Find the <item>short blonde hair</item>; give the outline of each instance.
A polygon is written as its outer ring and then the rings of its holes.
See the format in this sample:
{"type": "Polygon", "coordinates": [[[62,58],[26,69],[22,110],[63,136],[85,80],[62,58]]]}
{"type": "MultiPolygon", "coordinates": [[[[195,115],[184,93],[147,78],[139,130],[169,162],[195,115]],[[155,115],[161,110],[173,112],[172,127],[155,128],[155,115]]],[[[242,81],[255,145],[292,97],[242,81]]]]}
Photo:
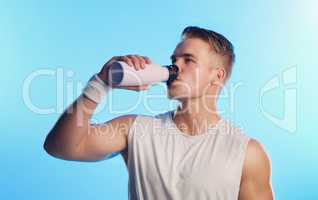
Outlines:
{"type": "Polygon", "coordinates": [[[182,40],[184,40],[188,38],[196,38],[201,39],[209,44],[214,49],[216,53],[220,54],[224,59],[224,67],[226,71],[226,80],[228,80],[231,75],[233,66],[235,59],[234,48],[232,44],[229,40],[219,33],[206,29],[195,26],[187,26],[182,32],[181,36],[182,40]]]}

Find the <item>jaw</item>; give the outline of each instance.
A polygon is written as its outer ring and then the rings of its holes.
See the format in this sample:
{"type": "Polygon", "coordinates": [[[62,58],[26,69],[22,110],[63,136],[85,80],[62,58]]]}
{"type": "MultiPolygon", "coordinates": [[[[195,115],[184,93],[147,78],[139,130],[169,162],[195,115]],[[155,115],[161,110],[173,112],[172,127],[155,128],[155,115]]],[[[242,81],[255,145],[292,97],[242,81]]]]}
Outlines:
{"type": "Polygon", "coordinates": [[[218,96],[219,87],[213,87],[208,90],[205,91],[204,94],[193,94],[188,92],[190,91],[185,91],[178,87],[170,87],[172,88],[168,88],[167,95],[167,97],[171,100],[176,100],[181,103],[182,106],[189,107],[187,106],[194,107],[200,107],[205,108],[209,110],[211,109],[215,109],[215,107],[218,96]]]}

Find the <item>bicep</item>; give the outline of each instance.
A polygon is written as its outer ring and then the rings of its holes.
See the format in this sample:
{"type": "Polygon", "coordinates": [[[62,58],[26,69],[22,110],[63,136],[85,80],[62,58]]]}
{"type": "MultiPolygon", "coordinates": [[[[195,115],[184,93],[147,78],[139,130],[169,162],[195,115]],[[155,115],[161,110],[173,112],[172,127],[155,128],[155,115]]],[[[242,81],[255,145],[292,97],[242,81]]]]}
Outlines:
{"type": "Polygon", "coordinates": [[[270,183],[263,183],[256,181],[251,180],[247,180],[243,182],[242,182],[240,187],[239,200],[273,200],[273,195],[270,183]]]}
{"type": "Polygon", "coordinates": [[[87,134],[80,148],[81,153],[80,153],[83,157],[82,159],[100,160],[113,153],[123,151],[127,146],[127,136],[129,132],[131,126],[137,115],[124,115],[126,116],[121,116],[113,119],[105,123],[101,124],[96,124],[91,125],[87,134]]]}
{"type": "Polygon", "coordinates": [[[241,183],[240,188],[239,200],[255,200],[253,199],[262,200],[273,200],[273,195],[270,181],[271,171],[270,161],[268,156],[260,144],[255,140],[251,139],[249,142],[244,163],[241,183]]]}

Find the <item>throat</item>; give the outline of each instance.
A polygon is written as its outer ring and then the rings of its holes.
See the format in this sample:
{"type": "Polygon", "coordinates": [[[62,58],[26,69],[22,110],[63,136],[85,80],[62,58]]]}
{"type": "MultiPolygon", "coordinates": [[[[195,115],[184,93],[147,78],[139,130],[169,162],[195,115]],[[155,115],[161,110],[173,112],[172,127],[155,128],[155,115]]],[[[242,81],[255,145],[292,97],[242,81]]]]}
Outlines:
{"type": "Polygon", "coordinates": [[[201,135],[207,132],[211,128],[215,127],[221,120],[222,119],[218,114],[205,116],[206,115],[195,114],[191,114],[181,113],[177,111],[171,113],[171,116],[172,120],[177,128],[183,133],[190,136],[201,135]]]}

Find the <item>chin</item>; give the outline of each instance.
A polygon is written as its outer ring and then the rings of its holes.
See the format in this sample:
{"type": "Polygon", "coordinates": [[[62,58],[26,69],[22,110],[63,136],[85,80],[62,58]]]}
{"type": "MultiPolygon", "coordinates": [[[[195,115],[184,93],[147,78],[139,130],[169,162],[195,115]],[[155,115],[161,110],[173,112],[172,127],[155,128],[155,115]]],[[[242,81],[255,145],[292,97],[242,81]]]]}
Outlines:
{"type": "Polygon", "coordinates": [[[191,97],[192,96],[187,93],[187,92],[179,90],[176,88],[168,88],[168,93],[167,95],[169,99],[178,100],[186,99],[191,97]]]}

